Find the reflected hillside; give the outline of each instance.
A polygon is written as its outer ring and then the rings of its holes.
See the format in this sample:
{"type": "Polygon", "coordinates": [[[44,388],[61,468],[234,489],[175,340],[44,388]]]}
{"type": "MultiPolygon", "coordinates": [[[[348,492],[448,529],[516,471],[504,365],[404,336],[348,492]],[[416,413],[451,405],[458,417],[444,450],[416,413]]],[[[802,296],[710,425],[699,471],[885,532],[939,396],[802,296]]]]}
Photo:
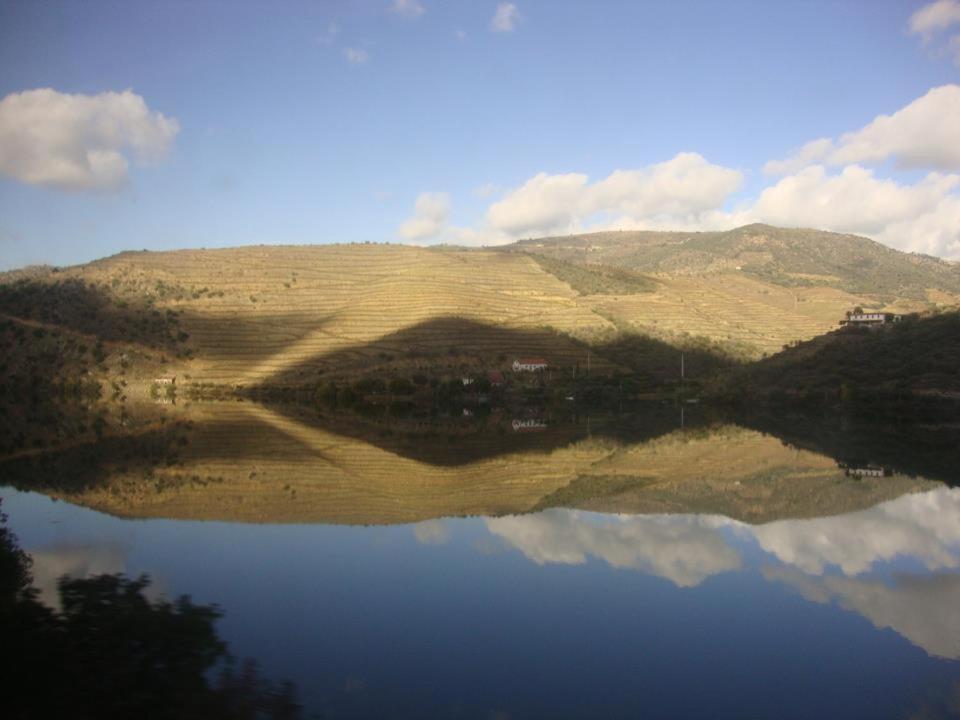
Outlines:
{"type": "Polygon", "coordinates": [[[916,419],[910,417],[869,419],[858,415],[845,415],[812,411],[804,412],[795,407],[775,413],[768,411],[741,411],[731,416],[738,424],[771,434],[796,447],[828,455],[850,469],[864,468],[936,479],[953,486],[960,485],[960,423],[956,419],[938,420],[934,418],[916,419]]]}
{"type": "Polygon", "coordinates": [[[606,439],[625,444],[644,442],[684,427],[699,427],[710,423],[711,414],[696,407],[683,412],[673,404],[646,403],[640,411],[613,414],[579,409],[573,404],[501,406],[477,405],[475,398],[473,403],[451,403],[447,407],[419,406],[413,403],[370,404],[357,407],[334,408],[298,403],[270,404],[269,409],[306,428],[313,428],[370,444],[402,457],[437,466],[462,466],[497,457],[518,454],[550,453],[555,450],[589,438],[606,439]]]}
{"type": "Polygon", "coordinates": [[[822,453],[788,446],[772,435],[700,418],[680,407],[655,405],[646,413],[621,416],[551,418],[545,427],[514,423],[510,416],[449,419],[453,429],[433,435],[408,433],[404,425],[370,421],[361,427],[353,416],[338,419],[301,407],[302,418],[289,405],[280,410],[246,401],[165,406],[168,419],[164,427],[78,446],[8,459],[0,465],[2,482],[121,516],[267,522],[313,522],[355,524],[407,523],[450,516],[522,514],[550,507],[577,508],[623,513],[711,513],[752,523],[850,512],[915,491],[937,487],[936,481],[909,477],[893,471],[856,476],[822,453]],[[455,461],[461,446],[468,457],[455,461]]]}

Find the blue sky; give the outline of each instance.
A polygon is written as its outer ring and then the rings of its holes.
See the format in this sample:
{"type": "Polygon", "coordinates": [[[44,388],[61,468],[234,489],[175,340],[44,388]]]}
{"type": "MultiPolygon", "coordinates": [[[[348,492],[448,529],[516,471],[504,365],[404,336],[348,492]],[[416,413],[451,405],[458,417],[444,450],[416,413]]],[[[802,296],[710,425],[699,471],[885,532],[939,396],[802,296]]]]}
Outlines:
{"type": "Polygon", "coordinates": [[[255,243],[393,242],[491,244],[536,234],[619,227],[723,228],[754,220],[859,232],[895,247],[960,258],[960,6],[959,2],[641,2],[370,0],[351,2],[3,2],[0,12],[0,268],[39,262],[69,265],[127,249],[228,246],[255,243]],[[796,156],[796,150],[821,137],[829,143],[796,156]],[[892,123],[870,126],[880,115],[894,115],[892,123]]]}

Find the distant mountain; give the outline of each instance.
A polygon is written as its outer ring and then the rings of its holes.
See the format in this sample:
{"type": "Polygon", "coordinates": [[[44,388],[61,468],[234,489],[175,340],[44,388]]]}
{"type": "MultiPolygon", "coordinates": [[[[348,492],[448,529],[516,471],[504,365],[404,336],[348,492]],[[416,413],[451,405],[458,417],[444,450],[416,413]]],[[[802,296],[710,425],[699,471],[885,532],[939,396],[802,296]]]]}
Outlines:
{"type": "Polygon", "coordinates": [[[706,232],[616,231],[525,240],[508,247],[514,250],[586,267],[614,268],[642,273],[704,275],[734,272],[785,287],[823,286],[890,299],[897,297],[928,299],[930,289],[960,294],[960,265],[925,255],[903,253],[863,237],[806,229],[789,229],[760,224],[753,224],[727,231],[706,232]]]}

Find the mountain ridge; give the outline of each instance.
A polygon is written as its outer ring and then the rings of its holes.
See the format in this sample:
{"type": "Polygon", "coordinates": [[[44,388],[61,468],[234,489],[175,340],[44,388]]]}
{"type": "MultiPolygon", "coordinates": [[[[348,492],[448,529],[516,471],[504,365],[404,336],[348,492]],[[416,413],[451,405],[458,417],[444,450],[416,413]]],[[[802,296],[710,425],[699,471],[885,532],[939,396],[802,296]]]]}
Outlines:
{"type": "Polygon", "coordinates": [[[525,239],[506,247],[510,251],[531,252],[570,262],[606,265],[642,272],[684,272],[698,274],[741,272],[788,287],[819,284],[856,293],[893,294],[920,299],[928,288],[960,293],[960,263],[919,253],[905,253],[862,236],[804,228],[783,228],[756,223],[724,231],[614,231],[525,239]]]}

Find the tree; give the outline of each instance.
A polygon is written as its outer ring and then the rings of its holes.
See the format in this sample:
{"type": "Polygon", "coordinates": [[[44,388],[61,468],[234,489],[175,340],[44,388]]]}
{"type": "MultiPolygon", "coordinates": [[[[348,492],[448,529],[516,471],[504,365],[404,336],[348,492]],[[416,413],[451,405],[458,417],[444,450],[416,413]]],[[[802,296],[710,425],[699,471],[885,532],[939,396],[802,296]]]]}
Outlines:
{"type": "Polygon", "coordinates": [[[291,720],[300,714],[292,684],[285,683],[277,687],[259,677],[255,663],[246,660],[239,675],[234,670],[235,662],[213,626],[223,613],[215,606],[196,605],[186,595],[173,602],[151,600],[145,595],[151,581],[145,576],[132,580],[121,575],[103,575],[80,579],[60,578],[59,587],[62,611],[58,614],[41,604],[31,582],[30,561],[5,523],[6,517],[0,512],[0,627],[4,627],[2,713],[13,720],[42,717],[183,719],[222,718],[241,720],[291,720]],[[219,663],[221,670],[219,683],[211,685],[208,675],[219,663]]]}

